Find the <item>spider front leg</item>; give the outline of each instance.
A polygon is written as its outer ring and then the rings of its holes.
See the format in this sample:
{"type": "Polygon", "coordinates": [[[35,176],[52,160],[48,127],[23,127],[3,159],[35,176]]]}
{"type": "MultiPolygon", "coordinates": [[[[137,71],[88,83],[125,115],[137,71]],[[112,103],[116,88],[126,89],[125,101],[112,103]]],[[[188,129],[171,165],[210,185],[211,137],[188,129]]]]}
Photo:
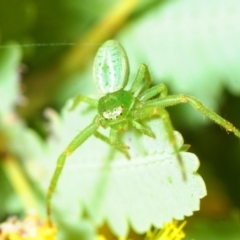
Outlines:
{"type": "Polygon", "coordinates": [[[133,126],[134,127],[141,132],[146,135],[150,137],[155,138],[155,134],[151,131],[151,129],[145,127],[141,124],[134,120],[131,121],[133,126]]]}
{"type": "Polygon", "coordinates": [[[160,117],[163,121],[169,140],[172,146],[177,158],[182,172],[183,180],[186,180],[186,173],[184,167],[184,166],[181,155],[180,155],[176,140],[174,133],[174,129],[171,122],[168,112],[165,109],[158,106],[153,106],[149,107],[144,107],[137,109],[134,110],[132,114],[133,119],[136,120],[150,119],[151,117],[156,116],[160,117]]]}
{"type": "Polygon", "coordinates": [[[139,67],[136,77],[133,82],[131,87],[129,91],[133,93],[134,95],[138,90],[138,95],[146,89],[148,89],[152,81],[149,73],[148,68],[145,64],[141,64],[139,67]]]}
{"type": "Polygon", "coordinates": [[[97,131],[97,132],[94,133],[94,136],[100,139],[111,146],[115,147],[116,149],[124,154],[127,159],[130,159],[130,155],[129,154],[126,150],[125,148],[119,147],[113,144],[112,143],[109,138],[104,135],[101,133],[97,131]]]}
{"type": "Polygon", "coordinates": [[[51,221],[52,203],[52,199],[53,193],[54,193],[58,183],[58,181],[64,166],[66,158],[70,155],[82,144],[92,135],[96,132],[99,127],[99,116],[96,116],[93,122],[77,135],[60,155],[57,160],[57,164],[52,177],[50,183],[47,194],[46,204],[47,210],[47,216],[49,224],[51,225],[51,221]]]}
{"type": "Polygon", "coordinates": [[[74,99],[72,105],[69,109],[71,111],[75,109],[80,103],[80,102],[84,102],[93,107],[97,107],[98,105],[98,100],[91,98],[88,97],[83,95],[77,95],[74,99]]]}
{"type": "Polygon", "coordinates": [[[194,97],[187,95],[181,94],[177,94],[179,95],[170,95],[164,98],[160,99],[149,100],[149,101],[145,103],[145,106],[155,106],[157,105],[163,107],[163,108],[180,104],[186,103],[190,103],[191,106],[205,116],[206,116],[217,124],[221,126],[227,130],[227,131],[232,132],[239,138],[240,138],[240,131],[231,123],[220,116],[212,110],[209,108],[203,105],[199,100],[194,97]]]}
{"type": "Polygon", "coordinates": [[[168,92],[166,85],[162,83],[158,84],[148,89],[137,97],[142,101],[145,101],[150,99],[158,95],[160,95],[156,98],[162,98],[167,96],[168,92]]]}
{"type": "Polygon", "coordinates": [[[149,87],[151,83],[151,77],[148,68],[145,64],[141,64],[138,71],[137,75],[134,81],[130,90],[133,93],[137,92],[138,93],[137,96],[141,101],[145,101],[150,99],[158,95],[159,95],[160,98],[163,97],[167,96],[168,92],[167,87],[162,83],[150,88],[149,87]]]}
{"type": "Polygon", "coordinates": [[[119,131],[116,130],[112,128],[110,130],[110,144],[114,147],[118,149],[121,149],[123,151],[129,150],[129,146],[125,145],[119,141],[118,137],[119,135],[119,131]]]}

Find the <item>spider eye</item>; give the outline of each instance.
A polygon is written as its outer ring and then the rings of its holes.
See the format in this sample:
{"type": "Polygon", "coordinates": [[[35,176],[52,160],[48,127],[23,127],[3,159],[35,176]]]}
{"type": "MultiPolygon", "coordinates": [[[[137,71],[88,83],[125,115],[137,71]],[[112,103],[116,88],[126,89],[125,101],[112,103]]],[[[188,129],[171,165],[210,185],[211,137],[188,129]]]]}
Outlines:
{"type": "Polygon", "coordinates": [[[108,110],[107,111],[103,111],[103,117],[106,119],[112,119],[110,120],[117,119],[121,114],[122,116],[123,111],[123,107],[121,106],[114,108],[112,111],[108,110]]]}

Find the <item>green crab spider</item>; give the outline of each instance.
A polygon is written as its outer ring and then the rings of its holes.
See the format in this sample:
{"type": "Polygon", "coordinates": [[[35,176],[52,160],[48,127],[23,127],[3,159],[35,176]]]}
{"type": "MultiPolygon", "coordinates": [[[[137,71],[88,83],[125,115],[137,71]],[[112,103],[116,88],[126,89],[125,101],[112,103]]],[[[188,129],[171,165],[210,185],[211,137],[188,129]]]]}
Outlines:
{"type": "Polygon", "coordinates": [[[58,183],[59,178],[64,167],[66,158],[70,155],[88,139],[92,135],[94,135],[123,153],[129,159],[128,150],[130,148],[119,140],[119,133],[126,131],[130,125],[137,129],[143,134],[147,135],[154,138],[154,133],[148,128],[141,124],[141,120],[150,119],[153,117],[158,117],[162,119],[171,144],[181,167],[184,179],[186,179],[184,168],[177,144],[175,139],[173,126],[172,126],[169,115],[165,108],[179,104],[188,103],[195,109],[228,131],[233,133],[240,138],[240,131],[229,122],[221,117],[194,97],[182,94],[172,95],[167,95],[167,87],[162,83],[150,88],[151,82],[151,78],[146,64],[141,64],[134,80],[129,90],[124,89],[128,82],[129,74],[129,68],[128,59],[124,49],[116,40],[107,40],[99,49],[94,60],[93,71],[93,75],[96,87],[103,96],[99,100],[90,98],[86,96],[80,95],[76,96],[71,109],[75,108],[80,102],[84,102],[97,109],[97,113],[92,122],[76,136],[59,156],[56,167],[50,182],[47,195],[47,215],[49,223],[51,224],[52,198],[58,183]],[[102,128],[110,128],[109,138],[103,135],[97,129],[102,128]]]}

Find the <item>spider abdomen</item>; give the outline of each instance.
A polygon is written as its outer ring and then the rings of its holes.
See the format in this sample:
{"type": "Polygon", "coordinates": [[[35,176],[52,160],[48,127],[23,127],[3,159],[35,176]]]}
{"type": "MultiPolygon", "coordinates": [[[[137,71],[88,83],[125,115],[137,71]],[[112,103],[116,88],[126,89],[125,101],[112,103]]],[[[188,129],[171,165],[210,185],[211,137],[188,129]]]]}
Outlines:
{"type": "Polygon", "coordinates": [[[113,40],[108,40],[100,47],[97,53],[94,61],[93,70],[93,76],[97,90],[103,94],[111,93],[119,90],[126,86],[129,74],[129,68],[128,59],[124,49],[117,41],[113,40]]]}

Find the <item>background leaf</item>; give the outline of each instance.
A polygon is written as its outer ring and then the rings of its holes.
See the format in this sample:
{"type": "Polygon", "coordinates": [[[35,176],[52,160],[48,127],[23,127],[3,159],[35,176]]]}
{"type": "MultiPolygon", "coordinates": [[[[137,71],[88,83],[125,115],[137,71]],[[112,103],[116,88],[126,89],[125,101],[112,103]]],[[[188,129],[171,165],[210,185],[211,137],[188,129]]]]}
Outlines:
{"type": "Polygon", "coordinates": [[[6,113],[11,111],[18,100],[19,102],[20,100],[20,92],[19,71],[19,65],[21,57],[21,51],[19,46],[15,45],[15,47],[6,49],[0,51],[0,67],[1,65],[0,72],[0,99],[1,103],[0,106],[0,113],[2,114],[6,114],[6,113]]]}

